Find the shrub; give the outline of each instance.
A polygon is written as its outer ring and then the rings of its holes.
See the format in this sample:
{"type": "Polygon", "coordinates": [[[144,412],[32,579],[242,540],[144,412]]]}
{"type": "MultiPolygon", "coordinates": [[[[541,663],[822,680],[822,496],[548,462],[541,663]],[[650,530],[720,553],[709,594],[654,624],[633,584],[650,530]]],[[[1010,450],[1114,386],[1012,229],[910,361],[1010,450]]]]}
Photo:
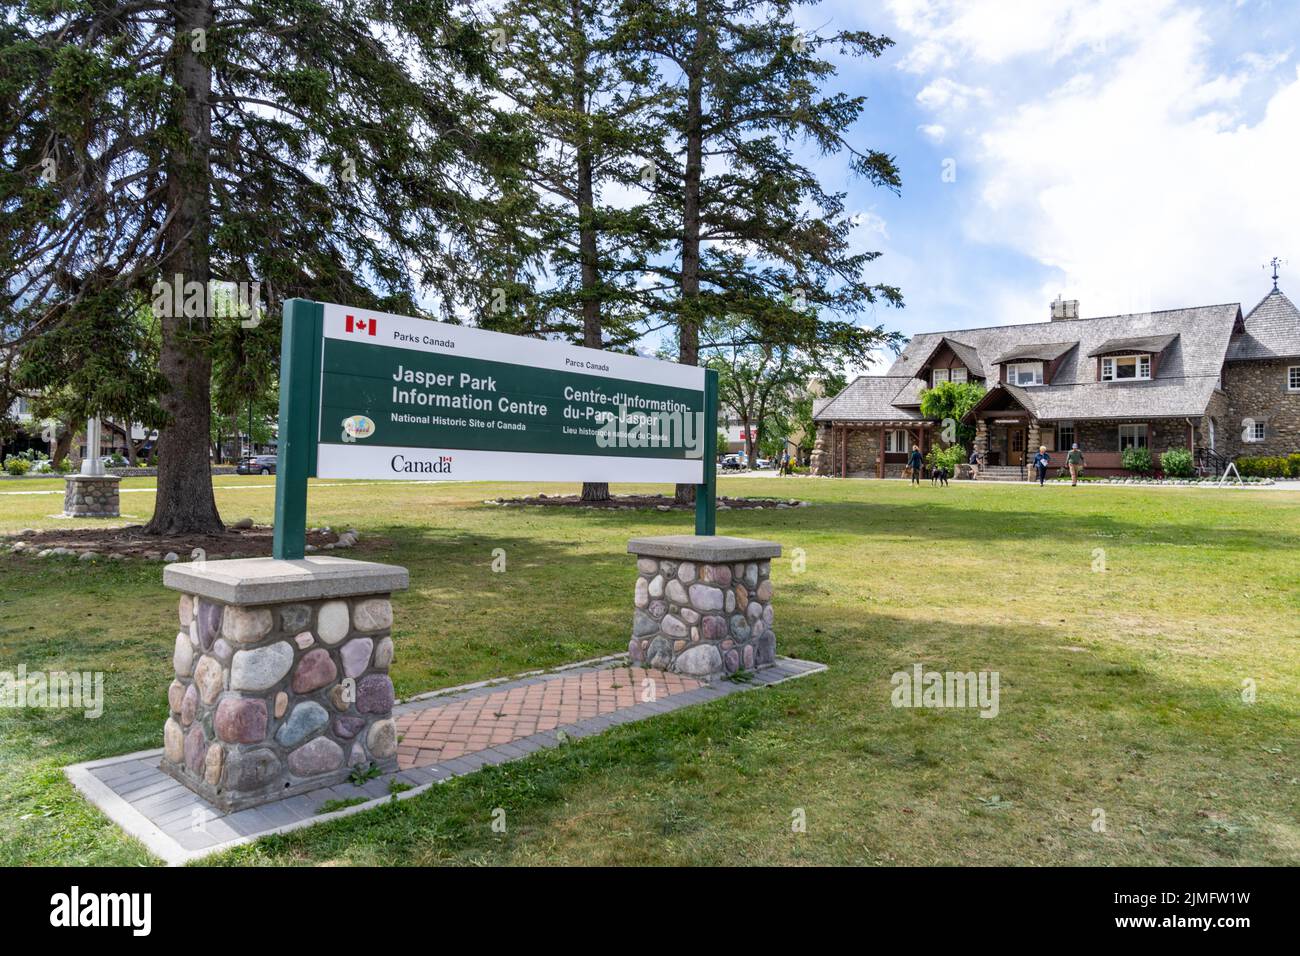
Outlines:
{"type": "Polygon", "coordinates": [[[1149,475],[1154,469],[1152,456],[1148,449],[1134,446],[1130,446],[1122,453],[1122,466],[1127,470],[1140,475],[1149,475]]]}
{"type": "Polygon", "coordinates": [[[1300,451],[1287,456],[1290,477],[1296,478],[1300,478],[1300,451]]]}
{"type": "Polygon", "coordinates": [[[1291,473],[1291,464],[1289,459],[1279,456],[1265,456],[1251,457],[1239,457],[1236,462],[1238,471],[1242,477],[1282,478],[1289,477],[1291,473]]]}
{"type": "Polygon", "coordinates": [[[957,443],[944,448],[936,446],[931,448],[927,456],[927,463],[932,468],[946,468],[950,474],[955,474],[958,465],[966,461],[967,454],[964,448],[957,443]]]}
{"type": "Polygon", "coordinates": [[[27,474],[31,467],[31,462],[27,458],[11,455],[6,458],[4,464],[5,471],[12,476],[21,476],[27,474]]]}
{"type": "Polygon", "coordinates": [[[72,464],[70,459],[66,456],[54,466],[54,470],[61,475],[70,473],[72,470],[72,464]]]}
{"type": "Polygon", "coordinates": [[[1176,448],[1164,452],[1160,458],[1161,468],[1166,476],[1176,478],[1188,478],[1193,476],[1195,472],[1192,453],[1188,449],[1176,448]]]}

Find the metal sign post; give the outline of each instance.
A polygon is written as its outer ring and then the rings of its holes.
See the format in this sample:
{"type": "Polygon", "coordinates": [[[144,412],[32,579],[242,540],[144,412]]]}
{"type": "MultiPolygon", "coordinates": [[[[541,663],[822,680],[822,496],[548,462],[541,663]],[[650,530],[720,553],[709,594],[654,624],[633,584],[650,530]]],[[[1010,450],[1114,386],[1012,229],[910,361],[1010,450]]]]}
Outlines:
{"type": "Polygon", "coordinates": [[[713,369],[705,369],[704,445],[703,460],[704,482],[696,486],[696,504],[695,535],[700,536],[711,536],[716,534],[716,485],[718,397],[718,372],[713,369]]]}
{"type": "Polygon", "coordinates": [[[280,376],[279,434],[273,538],[273,557],[277,559],[302,559],[305,554],[306,515],[308,478],[315,473],[316,440],[315,419],[319,409],[320,359],[323,344],[322,337],[323,308],[322,304],[300,299],[290,299],[284,303],[280,376]]]}

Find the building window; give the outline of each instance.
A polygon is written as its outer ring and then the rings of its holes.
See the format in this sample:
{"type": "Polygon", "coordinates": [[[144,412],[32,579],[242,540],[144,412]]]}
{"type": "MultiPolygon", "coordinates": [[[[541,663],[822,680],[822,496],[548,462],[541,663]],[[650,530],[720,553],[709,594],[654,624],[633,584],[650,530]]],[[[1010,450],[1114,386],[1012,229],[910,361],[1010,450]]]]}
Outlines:
{"type": "Polygon", "coordinates": [[[1288,370],[1287,386],[1289,391],[1300,391],[1300,366],[1290,366],[1288,370]]]}
{"type": "Polygon", "coordinates": [[[1132,380],[1150,380],[1150,354],[1141,355],[1106,357],[1102,358],[1101,377],[1103,381],[1132,380]]]}
{"type": "Polygon", "coordinates": [[[1147,437],[1147,424],[1122,424],[1118,426],[1119,448],[1120,453],[1131,447],[1146,448],[1148,444],[1147,437]]]}
{"type": "Polygon", "coordinates": [[[1060,422],[1057,426],[1057,436],[1056,445],[1058,450],[1069,450],[1076,440],[1075,433],[1075,427],[1073,422],[1060,422]]]}
{"type": "Polygon", "coordinates": [[[1010,384],[1021,386],[1041,385],[1043,381],[1043,368],[1041,362],[1030,362],[1026,363],[1016,363],[1008,364],[1006,380],[1010,384]]]}
{"type": "Polygon", "coordinates": [[[938,384],[949,381],[949,370],[945,368],[936,368],[932,370],[932,387],[937,387],[938,384]]]}
{"type": "Polygon", "coordinates": [[[1244,423],[1243,434],[1243,441],[1250,443],[1256,443],[1265,441],[1266,437],[1266,422],[1249,419],[1244,423]]]}
{"type": "Polygon", "coordinates": [[[961,367],[950,369],[950,381],[957,383],[965,383],[968,379],[968,373],[966,368],[961,367]]]}
{"type": "Polygon", "coordinates": [[[885,433],[885,451],[888,453],[902,453],[908,451],[908,434],[906,430],[890,430],[885,433]]]}

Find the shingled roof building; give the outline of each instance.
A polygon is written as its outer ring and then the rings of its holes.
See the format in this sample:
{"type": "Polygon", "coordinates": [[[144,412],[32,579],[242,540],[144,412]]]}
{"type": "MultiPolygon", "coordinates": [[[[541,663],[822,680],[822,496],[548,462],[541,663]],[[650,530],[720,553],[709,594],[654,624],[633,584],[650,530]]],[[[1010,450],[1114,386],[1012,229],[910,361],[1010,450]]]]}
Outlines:
{"type": "Polygon", "coordinates": [[[817,475],[899,477],[913,443],[925,453],[934,442],[939,424],[920,415],[921,391],[943,381],[979,381],[988,391],[967,418],[977,431],[974,444],[991,472],[1023,469],[1040,444],[1055,452],[1079,443],[1092,474],[1123,473],[1120,456],[1130,446],[1147,447],[1155,457],[1172,448],[1188,448],[1199,456],[1282,455],[1300,451],[1300,311],[1275,287],[1246,317],[1237,303],[1079,319],[1076,302],[1054,302],[1051,321],[916,335],[883,376],[860,376],[837,395],[816,404],[817,436],[812,468],[817,475]]]}

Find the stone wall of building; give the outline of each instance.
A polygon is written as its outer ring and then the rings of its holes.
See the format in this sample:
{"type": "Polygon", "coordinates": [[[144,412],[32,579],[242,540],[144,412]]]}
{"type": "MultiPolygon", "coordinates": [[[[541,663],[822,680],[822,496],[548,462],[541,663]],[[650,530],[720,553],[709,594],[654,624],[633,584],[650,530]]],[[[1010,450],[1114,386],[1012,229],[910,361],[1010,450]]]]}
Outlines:
{"type": "Polygon", "coordinates": [[[775,660],[775,639],[770,558],[758,557],[742,561],[696,561],[641,554],[637,559],[632,635],[627,648],[632,663],[706,679],[771,665],[775,660]]]}
{"type": "Polygon", "coordinates": [[[1231,454],[1231,431],[1229,427],[1230,405],[1227,395],[1221,391],[1215,391],[1207,404],[1206,412],[1196,423],[1195,443],[1197,448],[1209,448],[1211,433],[1214,438],[1215,451],[1221,454],[1231,454]]]}
{"type": "Polygon", "coordinates": [[[1188,423],[1183,419],[1132,419],[1099,421],[1075,420],[1075,439],[1086,457],[1089,452],[1104,452],[1118,454],[1120,450],[1118,428],[1119,424],[1141,424],[1150,426],[1149,450],[1155,455],[1172,448],[1188,449],[1188,423]]]}
{"type": "Polygon", "coordinates": [[[1223,382],[1228,404],[1224,429],[1228,453],[1234,456],[1277,456],[1300,452],[1300,392],[1288,391],[1287,373],[1290,366],[1300,364],[1300,359],[1229,363],[1225,368],[1223,382]],[[1264,421],[1266,438],[1261,442],[1244,441],[1249,421],[1264,421]]]}
{"type": "Polygon", "coordinates": [[[175,639],[173,658],[175,677],[168,691],[169,716],[165,724],[163,769],[222,809],[238,809],[345,780],[354,767],[396,770],[396,726],[391,716],[395,693],[388,673],[393,658],[392,611],[388,593],[241,607],[184,592],[179,601],[180,630],[175,639]]]}
{"type": "Polygon", "coordinates": [[[877,459],[881,443],[879,428],[849,429],[847,441],[847,470],[849,475],[876,477],[877,459]]]}

